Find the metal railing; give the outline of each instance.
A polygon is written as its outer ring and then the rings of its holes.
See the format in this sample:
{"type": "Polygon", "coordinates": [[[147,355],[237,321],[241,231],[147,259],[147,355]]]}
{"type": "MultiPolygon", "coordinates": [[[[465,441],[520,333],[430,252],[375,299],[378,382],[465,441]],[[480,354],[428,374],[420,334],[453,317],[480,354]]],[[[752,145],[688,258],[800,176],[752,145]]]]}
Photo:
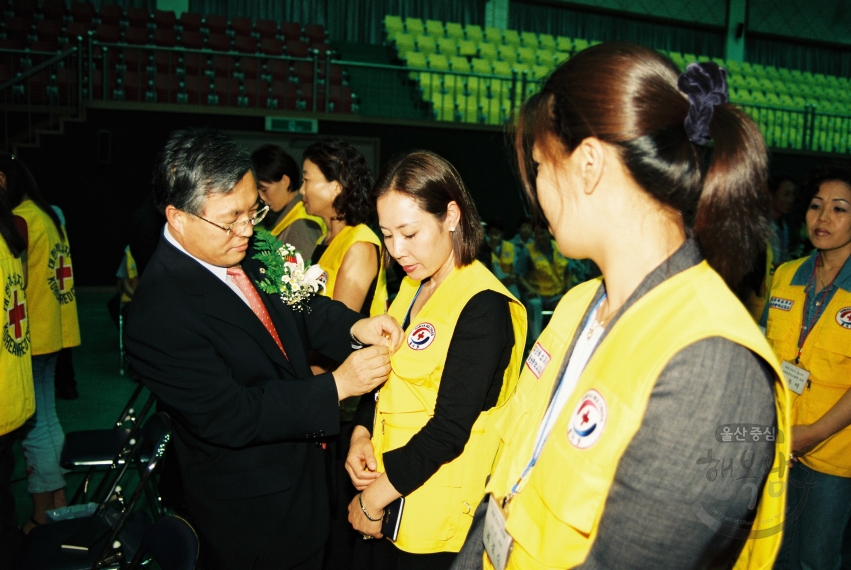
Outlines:
{"type": "Polygon", "coordinates": [[[0,67],[6,80],[0,83],[0,96],[3,102],[3,124],[4,148],[9,149],[13,130],[17,135],[15,142],[33,142],[38,129],[54,129],[60,117],[81,116],[83,95],[83,70],[82,53],[75,45],[59,53],[0,49],[0,67]]]}
{"type": "MultiPolygon", "coordinates": [[[[526,71],[513,70],[510,76],[360,62],[334,59],[334,52],[319,53],[313,49],[310,57],[276,56],[258,53],[99,42],[91,35],[59,55],[0,49],[0,56],[30,62],[27,69],[0,85],[6,117],[5,136],[9,143],[9,112],[27,107],[27,138],[32,138],[36,112],[46,112],[46,121],[52,125],[57,108],[79,112],[82,100],[158,103],[332,113],[355,113],[376,117],[447,121],[474,124],[502,125],[522,102],[541,88],[542,81],[526,71]]],[[[821,112],[812,104],[800,109],[745,102],[739,104],[758,125],[769,147],[835,153],[851,153],[851,116],[821,112]]]]}

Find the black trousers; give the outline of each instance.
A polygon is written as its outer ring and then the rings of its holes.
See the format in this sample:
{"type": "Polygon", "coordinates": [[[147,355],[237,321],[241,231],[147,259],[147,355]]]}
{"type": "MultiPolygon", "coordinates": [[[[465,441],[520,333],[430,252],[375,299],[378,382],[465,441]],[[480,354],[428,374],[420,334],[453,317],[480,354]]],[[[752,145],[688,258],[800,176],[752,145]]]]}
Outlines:
{"type": "Polygon", "coordinates": [[[18,438],[19,430],[0,436],[0,561],[6,561],[10,563],[9,568],[17,568],[22,550],[24,536],[17,527],[17,519],[15,499],[11,489],[11,479],[14,468],[15,460],[13,452],[13,444],[18,438]]]}

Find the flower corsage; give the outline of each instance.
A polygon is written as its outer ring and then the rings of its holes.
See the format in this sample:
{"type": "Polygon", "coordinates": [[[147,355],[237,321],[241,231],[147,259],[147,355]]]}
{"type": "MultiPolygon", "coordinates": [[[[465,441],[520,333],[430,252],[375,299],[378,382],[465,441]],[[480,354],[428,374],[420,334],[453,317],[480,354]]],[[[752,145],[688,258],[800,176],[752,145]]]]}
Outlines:
{"type": "Polygon", "coordinates": [[[309,260],[306,265],[300,253],[291,244],[282,244],[269,231],[255,230],[255,248],[257,252],[253,257],[265,265],[265,269],[259,269],[265,278],[256,282],[257,286],[267,294],[278,294],[284,303],[299,311],[309,308],[306,302],[321,289],[325,289],[326,274],[319,265],[311,265],[309,260]]]}

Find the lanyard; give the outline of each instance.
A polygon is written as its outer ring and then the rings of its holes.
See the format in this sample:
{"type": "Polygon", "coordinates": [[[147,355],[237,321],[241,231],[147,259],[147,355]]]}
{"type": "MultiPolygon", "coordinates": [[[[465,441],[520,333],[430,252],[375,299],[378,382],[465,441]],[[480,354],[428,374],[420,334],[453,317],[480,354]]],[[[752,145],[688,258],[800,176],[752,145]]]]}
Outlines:
{"type": "MultiPolygon", "coordinates": [[[[533,451],[532,457],[524,469],[517,481],[503,500],[503,508],[518,493],[521,491],[526,482],[531,471],[539,458],[551,430],[542,430],[539,426],[539,431],[533,451]]],[[[559,395],[564,385],[564,380],[567,370],[565,366],[565,370],[562,374],[555,392],[551,400],[546,413],[541,423],[541,426],[546,426],[552,418],[553,414],[559,414],[561,409],[556,410],[556,403],[559,399],[559,395]]],[[[596,304],[587,319],[580,334],[584,334],[590,324],[591,319],[595,317],[602,303],[607,298],[605,293],[596,304]]]]}
{"type": "MultiPolygon", "coordinates": [[[[826,308],[825,303],[827,295],[839,273],[838,271],[832,280],[823,290],[821,301],[817,301],[813,317],[808,325],[804,324],[803,320],[806,316],[806,309],[802,317],[802,328],[799,334],[798,351],[794,364],[798,364],[803,350],[803,347],[813,327],[826,308]]],[[[810,288],[816,275],[817,268],[821,253],[819,253],[816,258],[812,275],[805,290],[806,296],[806,290],[810,288]]],[[[815,298],[815,293],[813,288],[813,294],[815,298]]]]}
{"type": "Polygon", "coordinates": [[[406,312],[402,328],[405,331],[410,324],[410,313],[414,303],[415,303],[422,289],[423,284],[422,281],[406,312]]]}

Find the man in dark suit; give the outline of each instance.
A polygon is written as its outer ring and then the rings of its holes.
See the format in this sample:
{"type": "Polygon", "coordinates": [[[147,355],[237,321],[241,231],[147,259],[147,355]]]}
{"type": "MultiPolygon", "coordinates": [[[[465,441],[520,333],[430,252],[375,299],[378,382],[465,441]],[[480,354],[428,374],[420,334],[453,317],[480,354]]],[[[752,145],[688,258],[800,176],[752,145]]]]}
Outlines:
{"type": "Polygon", "coordinates": [[[319,569],[329,529],[328,471],[333,462],[324,442],[339,431],[338,400],[368,392],[389,376],[389,348],[400,345],[403,333],[391,317],[366,318],[325,297],[313,296],[306,311],[295,311],[278,297],[265,295],[251,284],[263,276],[257,261],[252,259],[253,226],[263,215],[249,156],[224,135],[208,128],[174,132],[161,154],[154,175],[154,200],[167,219],[159,245],[136,291],[126,331],[126,350],[133,366],[173,419],[175,456],[180,469],[190,517],[201,537],[203,567],[229,570],[287,568],[319,569]],[[318,351],[343,364],[333,372],[311,376],[307,351],[318,351]],[[353,352],[357,344],[373,345],[353,352]]]}

